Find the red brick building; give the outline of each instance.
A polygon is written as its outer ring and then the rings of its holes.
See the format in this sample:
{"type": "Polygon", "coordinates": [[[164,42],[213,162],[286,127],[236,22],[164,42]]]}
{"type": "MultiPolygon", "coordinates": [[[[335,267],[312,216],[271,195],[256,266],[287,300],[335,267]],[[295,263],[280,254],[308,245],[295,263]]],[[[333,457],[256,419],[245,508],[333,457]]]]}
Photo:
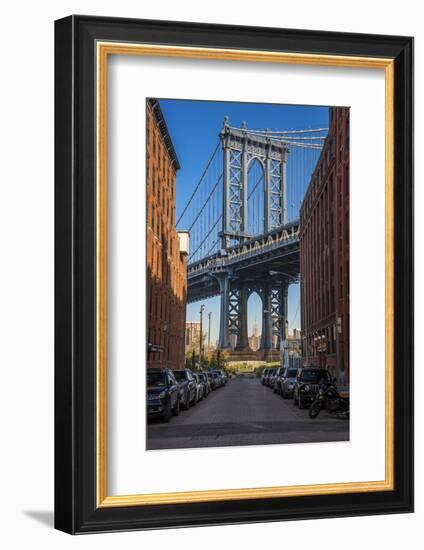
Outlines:
{"type": "Polygon", "coordinates": [[[187,278],[186,271],[187,251],[182,250],[180,242],[186,237],[178,234],[175,228],[176,180],[176,172],[180,167],[159,102],[155,99],[148,99],[146,111],[146,132],[147,152],[146,156],[147,208],[146,216],[147,236],[147,330],[148,343],[147,360],[147,368],[162,368],[167,367],[173,369],[184,367],[185,353],[185,321],[187,278]]]}
{"type": "Polygon", "coordinates": [[[300,259],[301,293],[302,346],[305,365],[327,366],[341,384],[349,384],[349,108],[330,107],[329,132],[303,201],[300,214],[300,259]]]}

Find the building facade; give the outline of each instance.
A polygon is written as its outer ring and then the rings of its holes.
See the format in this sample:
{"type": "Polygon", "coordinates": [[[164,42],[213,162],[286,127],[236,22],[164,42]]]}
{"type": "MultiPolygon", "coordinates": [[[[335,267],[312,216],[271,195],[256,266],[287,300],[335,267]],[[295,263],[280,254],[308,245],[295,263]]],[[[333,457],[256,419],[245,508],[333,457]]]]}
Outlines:
{"type": "Polygon", "coordinates": [[[300,341],[301,339],[301,333],[300,329],[294,328],[293,331],[293,338],[300,341]]]}
{"type": "Polygon", "coordinates": [[[175,228],[176,184],[176,174],[180,166],[159,103],[156,99],[148,99],[146,110],[146,183],[147,271],[147,368],[183,368],[185,359],[185,319],[187,284],[186,264],[187,260],[186,235],[179,234],[175,228]]]}
{"type": "Polygon", "coordinates": [[[330,108],[329,123],[329,132],[303,201],[300,214],[300,265],[302,344],[304,364],[327,367],[341,385],[349,384],[349,108],[330,108]]]}
{"type": "Polygon", "coordinates": [[[186,352],[193,351],[193,350],[198,351],[200,343],[200,321],[187,321],[185,327],[185,346],[186,352]]]}
{"type": "Polygon", "coordinates": [[[261,346],[261,338],[259,334],[259,331],[256,319],[255,319],[252,330],[252,334],[251,335],[248,339],[249,347],[251,350],[255,352],[259,350],[261,346]]]}
{"type": "Polygon", "coordinates": [[[288,353],[289,357],[300,358],[301,356],[301,344],[302,346],[301,338],[301,334],[298,329],[294,329],[293,334],[289,334],[287,337],[288,353]]]}

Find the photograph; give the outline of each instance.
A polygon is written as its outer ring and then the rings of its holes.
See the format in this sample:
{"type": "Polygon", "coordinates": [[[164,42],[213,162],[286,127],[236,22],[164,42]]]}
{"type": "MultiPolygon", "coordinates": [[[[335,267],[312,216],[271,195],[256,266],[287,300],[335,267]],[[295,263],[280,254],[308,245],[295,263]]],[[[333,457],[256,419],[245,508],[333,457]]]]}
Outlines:
{"type": "Polygon", "coordinates": [[[179,449],[349,441],[350,372],[349,367],[349,128],[350,106],[272,104],[148,97],[146,101],[146,379],[146,450],[179,449]]]}

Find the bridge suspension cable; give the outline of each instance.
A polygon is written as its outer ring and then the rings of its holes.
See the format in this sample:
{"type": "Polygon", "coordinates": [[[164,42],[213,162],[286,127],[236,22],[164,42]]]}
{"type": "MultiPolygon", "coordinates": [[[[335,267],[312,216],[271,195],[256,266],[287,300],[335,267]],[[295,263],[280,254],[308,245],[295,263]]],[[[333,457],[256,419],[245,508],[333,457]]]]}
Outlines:
{"type": "MultiPolygon", "coordinates": [[[[261,130],[249,129],[249,133],[264,135],[272,134],[285,135],[292,134],[296,134],[315,133],[328,132],[328,128],[318,128],[316,129],[312,129],[290,130],[274,130],[276,131],[268,130],[261,130]]],[[[237,129],[239,128],[233,127],[229,127],[232,129],[237,129]]]]}
{"type": "Polygon", "coordinates": [[[211,156],[208,161],[204,170],[196,186],[190,196],[187,202],[176,223],[177,227],[179,225],[181,220],[186,212],[197,192],[199,190],[203,180],[205,177],[220,147],[220,142],[219,140],[211,156]]]}
{"type": "Polygon", "coordinates": [[[286,184],[286,221],[289,222],[299,219],[301,205],[307,189],[321,153],[322,147],[303,147],[293,144],[289,146],[289,152],[286,175],[287,179],[286,184]]]}
{"type": "Polygon", "coordinates": [[[223,174],[221,171],[221,173],[208,196],[206,198],[198,213],[194,219],[191,223],[190,228],[189,226],[188,231],[191,231],[193,227],[196,223],[207,206],[218,186],[218,185],[222,179],[223,174]]]}
{"type": "Polygon", "coordinates": [[[219,233],[221,229],[219,222],[222,218],[223,178],[223,157],[221,144],[219,140],[208,160],[198,181],[190,195],[188,200],[178,217],[177,228],[189,231],[190,237],[190,252],[188,260],[191,263],[219,249],[219,233]]]}
{"type": "Polygon", "coordinates": [[[322,148],[325,139],[329,128],[318,128],[316,129],[293,130],[281,131],[259,130],[249,130],[249,134],[262,137],[266,137],[274,141],[287,144],[293,146],[311,148],[322,148]],[[305,136],[304,134],[315,134],[305,136]]]}
{"type": "Polygon", "coordinates": [[[283,143],[290,144],[291,146],[307,148],[312,149],[317,149],[321,150],[322,149],[322,145],[317,143],[310,143],[306,144],[304,143],[292,142],[284,140],[279,140],[283,143]]]}
{"type": "MultiPolygon", "coordinates": [[[[189,258],[190,261],[191,257],[195,256],[197,252],[198,252],[210,235],[214,230],[217,225],[221,220],[222,219],[222,215],[219,216],[219,217],[201,242],[198,246],[194,252],[190,253],[189,258]]],[[[206,254],[207,257],[208,253],[208,251],[206,254]]]]}
{"type": "Polygon", "coordinates": [[[295,320],[297,319],[300,308],[300,299],[297,304],[296,310],[293,316],[289,326],[292,327],[293,327],[295,320]]]}

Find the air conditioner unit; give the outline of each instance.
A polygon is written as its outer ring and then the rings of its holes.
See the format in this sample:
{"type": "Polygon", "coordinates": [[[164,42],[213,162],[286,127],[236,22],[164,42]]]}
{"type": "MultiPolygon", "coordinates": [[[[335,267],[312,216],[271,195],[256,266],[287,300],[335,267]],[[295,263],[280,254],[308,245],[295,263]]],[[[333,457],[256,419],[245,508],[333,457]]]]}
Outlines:
{"type": "Polygon", "coordinates": [[[179,248],[180,254],[183,254],[188,255],[189,253],[189,232],[187,231],[178,231],[179,243],[179,248]]]}

